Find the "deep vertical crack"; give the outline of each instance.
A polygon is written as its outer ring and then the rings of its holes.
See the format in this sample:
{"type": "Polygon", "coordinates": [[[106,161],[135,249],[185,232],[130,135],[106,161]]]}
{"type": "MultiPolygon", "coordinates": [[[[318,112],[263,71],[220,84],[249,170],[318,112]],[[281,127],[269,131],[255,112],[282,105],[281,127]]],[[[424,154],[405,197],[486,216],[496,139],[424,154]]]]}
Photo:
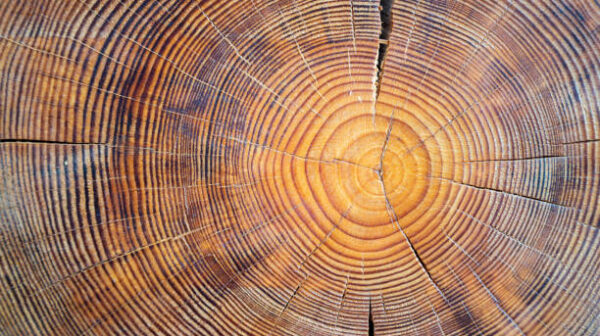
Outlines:
{"type": "MultiPolygon", "coordinates": [[[[381,28],[379,39],[379,47],[377,63],[377,79],[375,97],[375,101],[377,101],[379,97],[380,89],[383,76],[383,69],[389,43],[389,39],[393,25],[392,16],[392,12],[393,0],[380,0],[380,4],[379,8],[380,12],[381,28]]],[[[392,117],[390,120],[386,133],[385,139],[380,157],[380,164],[378,169],[381,181],[383,184],[383,161],[388,142],[391,134],[392,122],[392,117]]]]}
{"type": "MultiPolygon", "coordinates": [[[[429,270],[421,257],[415,248],[413,243],[399,223],[398,218],[388,196],[384,180],[384,160],[387,148],[391,137],[393,122],[393,114],[390,118],[386,132],[385,137],[380,156],[379,166],[376,171],[381,184],[387,210],[391,220],[396,224],[399,231],[403,236],[413,255],[418,264],[432,285],[438,292],[444,301],[448,302],[445,296],[431,275],[429,270]]],[[[381,0],[379,6],[381,22],[381,31],[379,39],[379,49],[377,59],[377,76],[376,99],[378,99],[386,55],[389,44],[389,39],[393,24],[392,12],[393,0],[381,0]]],[[[371,306],[369,306],[369,335],[371,335],[371,306]]]]}
{"type": "Polygon", "coordinates": [[[379,47],[377,57],[377,77],[376,90],[376,98],[378,98],[383,74],[383,69],[389,43],[389,38],[392,28],[393,24],[392,17],[392,8],[393,0],[380,0],[379,10],[380,10],[381,29],[379,39],[379,47]]]}
{"type": "Polygon", "coordinates": [[[371,299],[369,299],[369,303],[368,320],[368,336],[374,336],[374,323],[372,311],[372,304],[371,299]]]}

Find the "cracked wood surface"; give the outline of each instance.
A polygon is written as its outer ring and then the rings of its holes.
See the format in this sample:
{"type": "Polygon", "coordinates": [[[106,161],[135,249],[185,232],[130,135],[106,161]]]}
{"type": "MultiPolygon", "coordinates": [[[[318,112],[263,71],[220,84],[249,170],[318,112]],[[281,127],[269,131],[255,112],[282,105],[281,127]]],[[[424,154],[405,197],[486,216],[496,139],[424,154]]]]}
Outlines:
{"type": "Polygon", "coordinates": [[[0,2],[0,335],[599,335],[600,323],[600,3],[588,0],[188,0],[25,0],[0,2]]]}

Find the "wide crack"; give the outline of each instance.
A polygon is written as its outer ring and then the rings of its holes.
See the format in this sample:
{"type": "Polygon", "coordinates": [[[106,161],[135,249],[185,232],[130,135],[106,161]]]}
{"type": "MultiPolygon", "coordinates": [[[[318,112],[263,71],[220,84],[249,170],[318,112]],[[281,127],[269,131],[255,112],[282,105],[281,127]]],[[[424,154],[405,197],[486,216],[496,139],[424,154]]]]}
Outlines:
{"type": "Polygon", "coordinates": [[[376,79],[377,77],[376,90],[376,98],[378,98],[380,90],[381,83],[383,75],[383,69],[389,43],[389,38],[392,28],[393,24],[392,17],[392,10],[393,0],[381,0],[379,8],[380,12],[381,29],[379,39],[379,48],[377,58],[377,72],[376,79]]]}
{"type": "Polygon", "coordinates": [[[368,322],[368,336],[374,336],[374,323],[372,311],[372,304],[370,299],[369,301],[368,322]]]}
{"type": "MultiPolygon", "coordinates": [[[[383,193],[385,200],[388,213],[392,222],[396,224],[399,231],[403,236],[413,255],[417,263],[428,279],[431,284],[447,303],[447,299],[434,279],[421,256],[417,251],[413,243],[400,225],[398,217],[389,198],[384,181],[384,159],[391,136],[393,124],[393,113],[389,121],[380,157],[379,167],[375,170],[381,184],[383,193]]],[[[376,98],[378,99],[382,80],[385,60],[389,43],[389,39],[393,25],[392,16],[392,10],[393,0],[381,0],[379,8],[381,19],[381,33],[379,39],[379,47],[377,63],[377,77],[376,98]]],[[[371,306],[369,306],[369,335],[372,335],[372,323],[371,306]]]]}

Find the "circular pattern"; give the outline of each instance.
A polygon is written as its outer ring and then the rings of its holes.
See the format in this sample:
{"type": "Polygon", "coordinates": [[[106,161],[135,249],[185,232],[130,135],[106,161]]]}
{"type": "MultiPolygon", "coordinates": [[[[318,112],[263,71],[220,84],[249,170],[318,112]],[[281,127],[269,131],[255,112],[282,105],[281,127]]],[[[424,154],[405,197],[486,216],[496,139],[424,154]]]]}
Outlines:
{"type": "Polygon", "coordinates": [[[251,0],[229,1],[30,0],[0,2],[0,298],[0,335],[408,335],[595,335],[599,334],[600,112],[600,3],[589,0],[526,1],[522,0],[251,0]]]}

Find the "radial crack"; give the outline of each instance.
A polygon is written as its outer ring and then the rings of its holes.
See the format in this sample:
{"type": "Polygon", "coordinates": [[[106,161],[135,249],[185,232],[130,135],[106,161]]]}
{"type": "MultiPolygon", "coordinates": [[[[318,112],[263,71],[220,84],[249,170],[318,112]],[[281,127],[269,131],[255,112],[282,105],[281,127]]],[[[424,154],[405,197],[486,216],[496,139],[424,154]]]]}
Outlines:
{"type": "Polygon", "coordinates": [[[374,330],[374,323],[372,311],[372,303],[370,298],[369,300],[368,319],[368,334],[369,336],[373,336],[375,335],[374,330]]]}
{"type": "Polygon", "coordinates": [[[379,96],[381,83],[383,76],[383,70],[389,44],[389,39],[393,24],[392,17],[392,10],[393,0],[380,0],[380,4],[379,7],[381,28],[379,38],[379,45],[375,59],[376,71],[373,78],[373,103],[372,107],[373,123],[375,123],[376,110],[376,106],[379,96]]]}
{"type": "Polygon", "coordinates": [[[350,0],[350,8],[352,32],[353,44],[354,53],[358,52],[357,51],[356,42],[356,36],[355,17],[355,12],[353,0],[350,0]]]}
{"type": "Polygon", "coordinates": [[[389,43],[389,39],[393,23],[392,18],[392,8],[393,0],[381,0],[379,8],[380,12],[381,28],[379,39],[379,47],[377,57],[377,74],[376,95],[377,99],[379,95],[381,81],[383,74],[383,69],[389,43]]]}
{"type": "Polygon", "coordinates": [[[471,163],[475,163],[498,162],[511,162],[540,160],[551,159],[565,159],[570,157],[563,155],[542,155],[540,156],[527,157],[515,158],[497,158],[478,160],[473,160],[458,162],[464,164],[471,163]]]}
{"type": "Polygon", "coordinates": [[[278,316],[275,322],[272,326],[269,332],[268,336],[271,336],[273,332],[280,324],[281,319],[283,315],[286,311],[290,304],[304,284],[310,275],[311,274],[307,274],[301,281],[293,291],[291,295],[285,304],[278,316]]]}
{"type": "Polygon", "coordinates": [[[302,269],[302,268],[315,252],[327,241],[342,222],[349,212],[353,206],[349,206],[347,210],[342,214],[339,220],[327,234],[313,249],[304,259],[298,266],[298,270],[302,269]]]}
{"type": "Polygon", "coordinates": [[[304,279],[299,283],[292,293],[290,297],[287,301],[279,315],[280,318],[285,312],[289,306],[291,302],[294,298],[305,282],[308,279],[309,275],[306,275],[304,279]]]}
{"type": "Polygon", "coordinates": [[[388,197],[385,185],[383,178],[383,171],[384,170],[380,169],[378,174],[382,189],[385,200],[387,210],[391,220],[397,225],[398,231],[402,234],[412,253],[414,257],[421,269],[427,277],[431,284],[436,290],[447,304],[448,300],[438,285],[433,278],[429,270],[408,236],[399,223],[397,215],[388,197]]]}
{"type": "Polygon", "coordinates": [[[570,142],[566,142],[560,143],[563,145],[571,145],[584,144],[588,143],[599,142],[600,140],[600,139],[587,139],[583,140],[579,140],[570,142]]]}
{"type": "Polygon", "coordinates": [[[95,142],[80,142],[60,141],[48,140],[28,139],[0,139],[0,143],[6,143],[29,144],[38,144],[61,145],[107,145],[107,143],[95,142]]]}
{"type": "Polygon", "coordinates": [[[379,174],[379,170],[374,168],[370,167],[354,162],[342,159],[336,158],[335,157],[332,161],[336,163],[340,163],[344,164],[353,165],[362,168],[368,169],[373,171],[379,174]]]}
{"type": "Polygon", "coordinates": [[[551,207],[559,207],[567,209],[572,209],[581,213],[581,209],[576,208],[557,203],[551,201],[545,200],[541,198],[529,196],[516,193],[495,188],[485,187],[479,186],[472,184],[451,179],[442,177],[429,176],[429,178],[433,178],[450,183],[467,187],[479,190],[493,192],[500,194],[529,200],[541,203],[547,205],[551,207]]]}
{"type": "Polygon", "coordinates": [[[268,145],[250,141],[245,139],[231,136],[221,135],[212,135],[215,137],[224,139],[236,142],[241,144],[258,148],[275,153],[291,157],[297,159],[305,161],[312,162],[329,165],[332,164],[343,164],[352,165],[357,167],[366,169],[371,170],[377,172],[377,169],[342,159],[336,158],[330,160],[315,158],[308,156],[303,156],[299,154],[289,152],[277,149],[268,145]]]}
{"type": "Polygon", "coordinates": [[[470,270],[482,287],[493,301],[497,308],[510,322],[510,323],[514,325],[521,335],[525,335],[525,334],[518,324],[506,311],[502,306],[499,300],[491,291],[488,287],[483,281],[480,277],[470,265],[466,264],[466,265],[470,270]]]}
{"type": "Polygon", "coordinates": [[[348,288],[350,277],[349,272],[346,277],[346,282],[345,280],[344,288],[342,292],[340,302],[339,307],[336,314],[335,323],[335,328],[337,329],[338,322],[340,313],[343,307],[344,301],[345,300],[348,288]]]}

